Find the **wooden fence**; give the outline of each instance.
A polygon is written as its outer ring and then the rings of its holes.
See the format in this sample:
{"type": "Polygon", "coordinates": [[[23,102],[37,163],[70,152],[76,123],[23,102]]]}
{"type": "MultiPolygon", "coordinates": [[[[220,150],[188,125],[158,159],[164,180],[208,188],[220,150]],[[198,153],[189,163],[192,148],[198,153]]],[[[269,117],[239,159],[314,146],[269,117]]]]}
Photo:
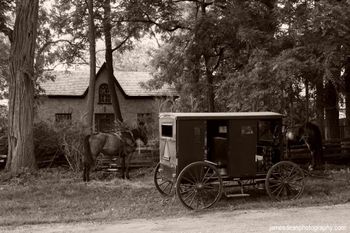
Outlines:
{"type": "MultiPolygon", "coordinates": [[[[329,163],[350,163],[350,139],[335,139],[331,140],[328,140],[323,142],[323,153],[325,161],[329,163]]],[[[309,161],[311,157],[310,156],[310,152],[307,147],[305,145],[301,146],[291,146],[291,149],[289,153],[286,149],[285,154],[287,158],[293,161],[302,162],[309,161]]]]}
{"type": "MultiPolygon", "coordinates": [[[[141,147],[136,150],[133,154],[131,158],[130,165],[131,168],[152,167],[159,161],[159,150],[153,146],[147,146],[145,147],[141,147]]],[[[102,170],[110,172],[114,172],[121,168],[122,161],[120,157],[119,157],[103,155],[98,159],[96,167],[97,170],[102,170]]]]}

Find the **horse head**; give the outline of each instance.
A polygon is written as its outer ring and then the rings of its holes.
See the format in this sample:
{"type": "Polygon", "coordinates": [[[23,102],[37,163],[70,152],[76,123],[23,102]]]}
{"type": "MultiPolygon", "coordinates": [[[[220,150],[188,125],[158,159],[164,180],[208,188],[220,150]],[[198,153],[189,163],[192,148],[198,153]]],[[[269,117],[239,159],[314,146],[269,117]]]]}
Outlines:
{"type": "Polygon", "coordinates": [[[142,122],[141,121],[138,125],[137,132],[138,130],[138,138],[142,141],[144,145],[147,145],[148,141],[148,138],[147,133],[148,135],[147,129],[144,123],[142,122]]]}

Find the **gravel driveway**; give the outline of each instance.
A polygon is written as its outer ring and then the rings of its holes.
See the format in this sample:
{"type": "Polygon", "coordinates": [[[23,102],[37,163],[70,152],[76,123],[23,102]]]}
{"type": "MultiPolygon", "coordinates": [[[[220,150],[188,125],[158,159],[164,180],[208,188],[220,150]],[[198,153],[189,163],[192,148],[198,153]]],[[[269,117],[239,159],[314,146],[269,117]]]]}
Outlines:
{"type": "Polygon", "coordinates": [[[23,226],[14,228],[12,227],[0,228],[0,232],[18,233],[31,232],[47,233],[50,232],[60,233],[65,232],[100,232],[113,233],[117,232],[128,233],[143,232],[141,233],[152,232],[194,232],[198,233],[221,232],[242,232],[246,233],[253,232],[319,232],[342,232],[340,233],[350,232],[350,204],[344,204],[340,205],[299,208],[269,209],[261,210],[249,210],[245,211],[241,210],[230,212],[207,212],[203,214],[194,214],[194,216],[189,216],[178,218],[137,219],[121,221],[110,223],[86,223],[64,224],[52,224],[23,226]]]}

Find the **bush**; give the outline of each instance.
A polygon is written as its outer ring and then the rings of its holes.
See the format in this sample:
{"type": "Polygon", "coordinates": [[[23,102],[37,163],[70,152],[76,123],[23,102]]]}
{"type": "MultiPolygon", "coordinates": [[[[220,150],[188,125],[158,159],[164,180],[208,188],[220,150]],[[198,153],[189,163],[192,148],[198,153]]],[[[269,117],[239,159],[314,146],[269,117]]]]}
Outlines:
{"type": "Polygon", "coordinates": [[[80,171],[82,167],[83,146],[84,132],[84,127],[82,123],[78,123],[64,122],[53,124],[48,124],[44,122],[39,123],[35,124],[34,131],[34,137],[35,153],[38,164],[41,165],[60,165],[63,163],[68,165],[71,170],[76,171],[80,171]],[[46,162],[50,162],[49,164],[46,162]]]}
{"type": "MultiPolygon", "coordinates": [[[[59,124],[49,124],[45,122],[39,122],[34,124],[33,134],[34,138],[34,151],[37,163],[39,167],[44,167],[56,165],[68,164],[73,171],[79,171],[82,166],[83,141],[84,133],[84,126],[80,123],[71,124],[73,123],[64,122],[59,124]]],[[[7,154],[8,141],[7,140],[7,128],[0,126],[0,153],[7,154]]]]}
{"type": "Polygon", "coordinates": [[[39,122],[34,125],[34,151],[37,163],[38,163],[39,167],[47,165],[51,165],[54,161],[55,158],[59,158],[61,151],[59,141],[59,136],[52,127],[48,124],[44,122],[39,122]]]}
{"type": "Polygon", "coordinates": [[[61,150],[70,168],[74,171],[80,171],[82,168],[82,159],[84,151],[84,138],[86,130],[84,124],[77,122],[78,123],[64,122],[63,123],[57,124],[54,127],[58,137],[58,142],[60,146],[60,150],[61,150]]]}

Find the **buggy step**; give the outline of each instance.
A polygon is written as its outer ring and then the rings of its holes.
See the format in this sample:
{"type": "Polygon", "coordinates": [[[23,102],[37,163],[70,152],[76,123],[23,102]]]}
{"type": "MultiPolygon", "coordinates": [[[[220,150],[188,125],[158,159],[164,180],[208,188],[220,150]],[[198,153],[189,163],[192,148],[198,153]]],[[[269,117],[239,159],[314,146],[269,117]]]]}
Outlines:
{"type": "Polygon", "coordinates": [[[251,195],[249,194],[244,193],[242,194],[243,193],[233,194],[226,194],[225,192],[225,196],[230,198],[233,197],[247,197],[251,195]]]}

